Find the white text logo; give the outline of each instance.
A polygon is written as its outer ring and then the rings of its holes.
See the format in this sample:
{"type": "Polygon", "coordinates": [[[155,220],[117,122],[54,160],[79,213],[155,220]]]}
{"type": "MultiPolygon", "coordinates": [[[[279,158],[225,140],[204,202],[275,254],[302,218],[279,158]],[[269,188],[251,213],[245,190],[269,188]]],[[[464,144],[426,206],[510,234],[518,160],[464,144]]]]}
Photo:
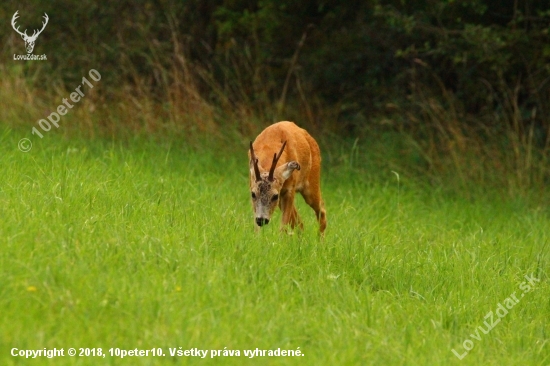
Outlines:
{"type": "Polygon", "coordinates": [[[25,47],[28,55],[14,55],[14,60],[46,60],[46,55],[34,55],[32,54],[35,44],[37,38],[42,32],[45,28],[48,23],[49,18],[45,12],[44,15],[44,21],[40,30],[34,30],[32,36],[28,36],[26,28],[23,33],[19,30],[19,26],[16,27],[16,20],[19,16],[17,10],[12,18],[11,24],[14,30],[21,36],[25,43],[25,47]]]}

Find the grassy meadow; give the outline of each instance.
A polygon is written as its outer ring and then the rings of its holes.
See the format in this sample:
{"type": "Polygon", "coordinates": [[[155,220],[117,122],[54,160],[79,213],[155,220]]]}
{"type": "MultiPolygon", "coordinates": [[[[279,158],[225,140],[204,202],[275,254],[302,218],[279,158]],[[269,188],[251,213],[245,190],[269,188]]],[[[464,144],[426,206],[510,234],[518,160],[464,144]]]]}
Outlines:
{"type": "Polygon", "coordinates": [[[17,147],[19,139],[30,136],[30,127],[0,128],[0,315],[0,365],[155,365],[176,364],[287,365],[550,365],[550,288],[547,281],[550,261],[549,208],[543,199],[511,196],[479,187],[461,195],[384,169],[361,170],[336,164],[337,159],[324,154],[323,190],[328,222],[325,240],[319,240],[313,211],[298,197],[298,208],[306,229],[291,236],[279,232],[280,214],[257,234],[254,230],[247,181],[246,141],[231,147],[217,147],[214,140],[190,146],[182,138],[136,138],[124,140],[70,137],[49,131],[42,140],[34,138],[32,151],[23,154],[17,147]],[[520,300],[486,335],[480,330],[489,314],[513,294],[520,300]],[[65,357],[28,359],[11,356],[12,350],[65,348],[65,357]],[[171,357],[170,349],[193,350],[239,350],[241,356],[171,357]],[[108,349],[162,349],[166,356],[126,357],[110,356],[108,349]],[[302,357],[245,357],[244,350],[300,350],[302,357]],[[69,357],[66,352],[70,348],[101,348],[106,357],[69,357]],[[520,288],[527,274],[539,278],[527,293],[520,288]],[[471,350],[460,360],[453,352],[465,354],[464,342],[471,350]]]}

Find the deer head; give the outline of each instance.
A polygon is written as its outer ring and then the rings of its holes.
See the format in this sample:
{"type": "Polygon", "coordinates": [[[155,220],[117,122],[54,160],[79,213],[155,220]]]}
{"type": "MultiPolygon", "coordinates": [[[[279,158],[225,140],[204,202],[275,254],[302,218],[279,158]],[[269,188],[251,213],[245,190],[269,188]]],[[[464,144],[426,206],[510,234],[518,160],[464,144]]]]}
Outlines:
{"type": "Polygon", "coordinates": [[[295,161],[290,161],[278,167],[276,167],[286,145],[286,140],[282,146],[278,154],[274,154],[273,160],[269,172],[261,172],[258,164],[258,160],[255,155],[251,141],[250,144],[250,153],[251,197],[255,217],[255,221],[258,226],[262,226],[269,223],[271,216],[278,205],[280,193],[284,183],[291,175],[294,170],[300,170],[300,165],[295,161]]]}
{"type": "Polygon", "coordinates": [[[20,34],[25,43],[25,47],[28,54],[32,53],[34,48],[35,42],[39,34],[43,31],[47,24],[49,19],[46,12],[44,16],[45,22],[41,23],[43,24],[42,29],[38,30],[34,30],[33,34],[30,36],[26,35],[27,29],[23,32],[19,31],[19,27],[16,28],[16,20],[19,16],[18,15],[18,11],[16,11],[12,18],[11,24],[14,30],[19,34],[20,34]]]}

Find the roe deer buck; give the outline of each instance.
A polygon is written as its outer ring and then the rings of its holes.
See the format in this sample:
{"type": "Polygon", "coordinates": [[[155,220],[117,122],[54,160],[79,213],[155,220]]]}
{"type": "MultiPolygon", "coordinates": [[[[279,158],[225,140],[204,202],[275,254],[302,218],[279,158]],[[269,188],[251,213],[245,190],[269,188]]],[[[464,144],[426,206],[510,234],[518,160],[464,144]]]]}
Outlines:
{"type": "Polygon", "coordinates": [[[296,226],[304,228],[294,205],[295,192],[300,192],[307,204],[313,208],[320,226],[320,234],[324,233],[326,226],[326,214],[320,188],[320,170],[321,159],[320,150],[317,143],[304,129],[300,128],[292,122],[282,121],[268,127],[258,135],[254,143],[250,142],[249,159],[251,196],[256,225],[262,226],[268,223],[277,205],[279,206],[282,212],[282,229],[289,223],[292,229],[296,226]],[[269,170],[264,168],[269,166],[269,170]]]}

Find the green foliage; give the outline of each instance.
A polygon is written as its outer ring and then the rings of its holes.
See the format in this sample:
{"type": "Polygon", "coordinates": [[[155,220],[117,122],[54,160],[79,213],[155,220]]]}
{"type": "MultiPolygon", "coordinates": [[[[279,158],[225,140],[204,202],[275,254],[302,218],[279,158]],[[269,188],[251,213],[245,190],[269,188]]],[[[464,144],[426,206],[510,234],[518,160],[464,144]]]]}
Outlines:
{"type": "MultiPolygon", "coordinates": [[[[508,3],[485,1],[471,1],[469,2],[436,2],[436,6],[429,5],[410,14],[406,6],[393,5],[377,6],[377,15],[385,19],[397,36],[395,44],[402,43],[396,54],[404,59],[413,60],[420,59],[430,70],[416,75],[416,82],[424,82],[426,87],[434,86],[430,80],[435,74],[445,89],[452,91],[461,101],[466,113],[484,116],[485,111],[491,113],[496,109],[503,108],[502,104],[492,104],[487,102],[486,95],[504,86],[520,88],[519,108],[527,113],[535,109],[541,114],[534,120],[524,120],[524,124],[535,123],[546,126],[547,104],[542,100],[547,100],[549,93],[544,81],[548,76],[548,61],[543,55],[543,51],[548,41],[548,26],[550,19],[543,2],[523,2],[522,7],[517,4],[511,7],[508,3]]],[[[442,86],[435,85],[436,89],[442,86]]]]}
{"type": "MultiPolygon", "coordinates": [[[[441,86],[433,83],[433,74],[462,101],[465,113],[483,115],[503,106],[487,101],[488,86],[497,89],[502,85],[520,86],[520,109],[526,113],[537,110],[536,124],[546,124],[548,92],[548,55],[550,13],[543,2],[531,1],[511,4],[488,0],[404,2],[356,1],[343,3],[334,1],[218,1],[206,3],[192,0],[182,2],[162,1],[119,2],[105,6],[89,1],[71,2],[69,11],[59,11],[70,5],[66,0],[46,2],[30,2],[21,7],[22,21],[33,25],[43,12],[51,14],[51,21],[39,47],[51,53],[51,62],[44,63],[41,76],[53,82],[77,81],[84,70],[101,67],[110,88],[123,83],[145,81],[150,87],[166,85],[158,71],[170,68],[174,57],[183,54],[198,67],[209,69],[217,83],[225,84],[237,81],[241,87],[228,89],[232,101],[258,102],[264,97],[273,102],[278,99],[288,73],[292,75],[290,92],[294,99],[300,99],[300,91],[293,81],[298,80],[308,97],[301,103],[310,103],[318,95],[325,104],[341,106],[338,118],[343,123],[350,123],[350,117],[358,113],[384,114],[387,102],[404,103],[411,94],[410,82],[419,82],[437,92],[441,86]],[[411,70],[416,69],[416,59],[429,67],[429,72],[419,72],[411,80],[411,70]],[[290,62],[304,33],[306,38],[294,66],[290,62]]],[[[14,6],[13,2],[4,2],[0,8],[2,26],[6,28],[14,6]]],[[[14,34],[5,33],[2,40],[13,39],[14,34]]]]}

